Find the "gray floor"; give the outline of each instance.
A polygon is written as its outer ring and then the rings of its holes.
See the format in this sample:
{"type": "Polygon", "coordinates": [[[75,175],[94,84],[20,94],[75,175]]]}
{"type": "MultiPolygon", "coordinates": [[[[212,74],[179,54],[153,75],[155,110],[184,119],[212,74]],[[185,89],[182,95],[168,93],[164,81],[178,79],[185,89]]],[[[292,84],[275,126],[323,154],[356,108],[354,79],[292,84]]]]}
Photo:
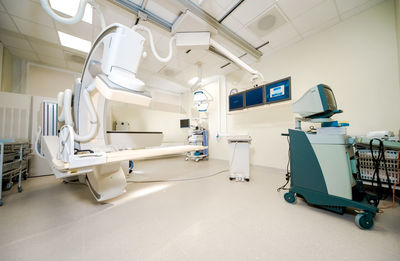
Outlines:
{"type": "MultiPolygon", "coordinates": [[[[226,173],[205,179],[182,182],[139,184],[129,184],[125,195],[107,204],[99,204],[95,202],[86,186],[77,184],[64,184],[53,177],[32,178],[25,181],[23,194],[12,191],[4,193],[4,206],[0,208],[0,260],[208,260],[387,260],[400,260],[400,207],[388,210],[376,217],[374,230],[362,231],[354,224],[354,214],[348,213],[342,216],[319,209],[310,207],[300,200],[293,206],[283,200],[283,193],[275,190],[284,181],[283,174],[276,170],[258,167],[252,167],[252,180],[248,183],[230,182],[226,173]]],[[[139,162],[136,165],[136,180],[191,177],[205,175],[226,169],[229,165],[223,161],[211,160],[207,162],[186,162],[181,157],[139,162]]]]}

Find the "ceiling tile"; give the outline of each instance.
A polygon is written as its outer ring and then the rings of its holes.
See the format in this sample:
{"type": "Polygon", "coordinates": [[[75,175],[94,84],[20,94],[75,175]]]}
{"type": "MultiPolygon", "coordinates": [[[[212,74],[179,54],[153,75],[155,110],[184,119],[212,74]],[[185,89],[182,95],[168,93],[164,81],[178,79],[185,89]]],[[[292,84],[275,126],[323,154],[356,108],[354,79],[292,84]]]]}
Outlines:
{"type": "Polygon", "coordinates": [[[264,41],[256,36],[247,28],[244,28],[237,32],[238,35],[244,39],[254,47],[257,47],[264,43],[264,41]]]}
{"type": "Polygon", "coordinates": [[[157,0],[149,0],[145,8],[147,10],[153,13],[167,21],[171,23],[172,23],[176,20],[180,13],[180,10],[169,3],[169,1],[161,0],[163,1],[157,0]]]}
{"type": "MultiPolygon", "coordinates": [[[[322,2],[324,0],[300,0],[302,1],[296,0],[279,0],[277,3],[283,12],[287,15],[289,19],[293,19],[316,6],[318,4],[322,2]]],[[[350,3],[351,1],[346,0],[350,3]]]]}
{"type": "Polygon", "coordinates": [[[293,19],[293,24],[298,30],[301,34],[305,33],[314,29],[320,25],[325,23],[335,18],[339,18],[333,0],[325,0],[325,1],[301,15],[295,19],[293,19]]]}
{"type": "Polygon", "coordinates": [[[205,11],[218,20],[225,14],[225,12],[224,8],[219,5],[216,1],[212,1],[206,0],[201,3],[200,7],[205,11]]]}
{"type": "Polygon", "coordinates": [[[242,24],[245,25],[254,19],[272,6],[275,2],[275,0],[254,0],[250,1],[246,1],[241,4],[238,8],[233,11],[231,15],[234,15],[237,20],[242,24]]]}
{"type": "MultiPolygon", "coordinates": [[[[136,15],[133,14],[109,2],[104,2],[99,3],[99,5],[103,14],[105,18],[106,25],[109,25],[113,23],[119,23],[129,27],[133,25],[136,20],[136,15]]],[[[93,25],[98,26],[100,26],[99,19],[96,11],[93,14],[93,25]]]]}
{"type": "Polygon", "coordinates": [[[336,4],[338,9],[340,13],[343,13],[352,9],[358,7],[367,3],[369,1],[367,0],[350,0],[352,1],[346,0],[336,0],[336,4]]]}
{"type": "MultiPolygon", "coordinates": [[[[147,22],[140,21],[139,24],[147,27],[151,30],[154,42],[157,43],[160,41],[162,41],[161,38],[171,38],[170,33],[165,30],[164,30],[150,22],[145,21],[147,22]]],[[[139,33],[146,39],[146,43],[144,44],[149,44],[149,34],[145,31],[139,30],[138,33],[139,33]]]]}
{"type": "Polygon", "coordinates": [[[38,3],[27,0],[17,0],[19,1],[11,0],[2,0],[5,7],[10,15],[19,17],[20,18],[51,27],[53,27],[53,23],[51,18],[38,3]]]}
{"type": "Polygon", "coordinates": [[[155,73],[161,70],[165,65],[157,60],[154,56],[154,55],[148,53],[147,57],[146,58],[142,58],[141,61],[139,68],[139,70],[143,68],[144,69],[155,73]]]}
{"type": "Polygon", "coordinates": [[[269,45],[270,44],[266,45],[260,48],[259,51],[261,51],[263,54],[262,58],[263,58],[273,53],[275,50],[270,47],[269,45]]]}
{"type": "Polygon", "coordinates": [[[195,64],[199,62],[203,57],[209,54],[207,50],[197,49],[193,49],[188,53],[186,53],[187,49],[191,49],[190,48],[186,48],[184,49],[178,49],[178,53],[174,54],[177,58],[178,59],[187,64],[195,64]]]}
{"type": "Polygon", "coordinates": [[[45,41],[57,44],[59,44],[59,41],[58,36],[55,29],[42,25],[30,22],[16,17],[12,17],[16,23],[19,30],[24,34],[31,36],[31,37],[41,39],[45,41]]]}
{"type": "Polygon", "coordinates": [[[223,20],[222,24],[229,28],[231,31],[236,32],[240,31],[243,27],[243,26],[233,15],[229,15],[226,19],[223,20]]]}
{"type": "Polygon", "coordinates": [[[245,51],[231,42],[227,40],[221,36],[219,35],[217,35],[212,38],[215,40],[215,41],[223,46],[231,52],[236,56],[238,56],[242,55],[245,51]]]}
{"type": "Polygon", "coordinates": [[[18,30],[14,23],[8,14],[3,12],[0,12],[0,27],[10,31],[18,32],[18,30]]]}
{"type": "Polygon", "coordinates": [[[330,20],[324,22],[315,27],[311,30],[306,32],[307,33],[302,34],[303,37],[307,37],[314,34],[324,30],[340,22],[340,21],[339,17],[335,17],[330,20]]]}
{"type": "Polygon", "coordinates": [[[296,36],[296,37],[289,39],[285,41],[280,42],[280,43],[273,46],[270,47],[275,51],[276,51],[283,48],[287,47],[295,43],[300,41],[302,38],[300,36],[296,36]]]}
{"type": "Polygon", "coordinates": [[[33,51],[28,41],[22,38],[15,37],[13,36],[7,35],[3,33],[3,34],[0,35],[0,40],[4,45],[14,47],[20,49],[28,50],[29,51],[33,51]]]}
{"type": "Polygon", "coordinates": [[[231,10],[229,9],[231,8],[239,2],[241,0],[213,0],[216,2],[227,11],[231,10]]]}
{"type": "Polygon", "coordinates": [[[31,44],[35,52],[39,55],[43,55],[50,56],[50,57],[64,59],[63,50],[60,48],[56,48],[49,45],[47,45],[40,43],[36,43],[32,41],[31,40],[31,44]]]}
{"type": "Polygon", "coordinates": [[[13,55],[26,60],[31,61],[38,61],[38,57],[37,56],[34,52],[25,50],[19,49],[12,47],[7,47],[13,55]]]}
{"type": "Polygon", "coordinates": [[[55,22],[57,31],[59,31],[81,38],[85,40],[92,41],[92,25],[89,24],[85,22],[80,22],[76,24],[71,25],[59,23],[60,22],[55,22]]]}
{"type": "Polygon", "coordinates": [[[262,38],[264,42],[269,41],[268,47],[269,46],[272,48],[274,48],[285,43],[285,42],[293,39],[294,38],[300,38],[300,36],[295,29],[291,24],[288,23],[273,31],[266,36],[262,38]]]}

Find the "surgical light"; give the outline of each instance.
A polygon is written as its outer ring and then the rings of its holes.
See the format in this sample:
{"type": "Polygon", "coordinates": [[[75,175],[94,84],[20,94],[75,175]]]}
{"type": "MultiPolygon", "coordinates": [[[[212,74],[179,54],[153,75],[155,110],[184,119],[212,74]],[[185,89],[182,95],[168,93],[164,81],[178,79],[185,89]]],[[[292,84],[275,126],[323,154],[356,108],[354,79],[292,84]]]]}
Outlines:
{"type": "Polygon", "coordinates": [[[61,44],[61,45],[87,53],[90,51],[91,46],[91,42],[72,35],[59,31],[58,32],[59,37],[61,44]]]}
{"type": "MultiPolygon", "coordinates": [[[[51,7],[52,8],[62,13],[70,16],[74,16],[77,12],[77,10],[79,6],[80,0],[67,0],[69,1],[63,0],[49,0],[51,7]]],[[[86,4],[85,10],[84,13],[82,20],[87,23],[92,24],[92,8],[88,5],[90,4],[86,4]]]]}
{"type": "Polygon", "coordinates": [[[194,92],[193,103],[194,101],[195,106],[199,112],[203,112],[207,111],[209,104],[209,99],[203,90],[199,90],[199,91],[194,92]]]}

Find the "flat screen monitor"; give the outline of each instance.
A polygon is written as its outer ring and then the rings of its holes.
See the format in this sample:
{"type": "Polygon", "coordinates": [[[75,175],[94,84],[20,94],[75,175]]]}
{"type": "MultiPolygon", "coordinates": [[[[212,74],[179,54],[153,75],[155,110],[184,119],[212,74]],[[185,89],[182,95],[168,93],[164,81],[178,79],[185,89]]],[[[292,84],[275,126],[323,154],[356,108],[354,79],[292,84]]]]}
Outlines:
{"type": "Polygon", "coordinates": [[[257,87],[252,89],[247,90],[245,95],[245,99],[246,107],[250,107],[262,105],[264,104],[264,94],[263,96],[264,90],[263,92],[264,88],[262,85],[261,87],[257,87]]]}
{"type": "Polygon", "coordinates": [[[265,90],[266,90],[265,94],[266,100],[266,104],[272,103],[279,102],[292,99],[291,98],[291,78],[289,77],[265,85],[265,90]]]}
{"type": "Polygon", "coordinates": [[[188,119],[181,119],[180,122],[180,128],[190,128],[190,120],[188,119]]]}
{"type": "Polygon", "coordinates": [[[242,92],[240,93],[234,94],[229,96],[229,111],[239,110],[244,108],[244,92],[242,92]]]}

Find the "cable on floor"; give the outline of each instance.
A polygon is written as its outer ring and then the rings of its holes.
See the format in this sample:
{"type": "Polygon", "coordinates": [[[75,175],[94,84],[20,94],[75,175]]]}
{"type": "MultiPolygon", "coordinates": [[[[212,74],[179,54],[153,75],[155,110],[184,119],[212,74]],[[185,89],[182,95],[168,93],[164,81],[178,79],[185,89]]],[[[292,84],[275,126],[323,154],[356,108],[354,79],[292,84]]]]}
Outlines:
{"type": "Polygon", "coordinates": [[[139,181],[131,180],[127,180],[128,183],[152,183],[169,182],[180,182],[185,181],[198,180],[207,178],[215,176],[225,172],[230,171],[226,169],[226,170],[219,171],[215,173],[212,174],[199,177],[186,178],[182,179],[174,179],[156,180],[149,180],[139,181]]]}
{"type": "Polygon", "coordinates": [[[290,180],[291,176],[291,174],[289,170],[290,162],[290,143],[289,136],[287,136],[287,141],[289,146],[288,153],[288,159],[287,166],[286,170],[287,170],[285,175],[286,177],[286,183],[277,189],[278,193],[279,192],[282,190],[289,190],[289,189],[285,187],[287,186],[290,180]]]}

